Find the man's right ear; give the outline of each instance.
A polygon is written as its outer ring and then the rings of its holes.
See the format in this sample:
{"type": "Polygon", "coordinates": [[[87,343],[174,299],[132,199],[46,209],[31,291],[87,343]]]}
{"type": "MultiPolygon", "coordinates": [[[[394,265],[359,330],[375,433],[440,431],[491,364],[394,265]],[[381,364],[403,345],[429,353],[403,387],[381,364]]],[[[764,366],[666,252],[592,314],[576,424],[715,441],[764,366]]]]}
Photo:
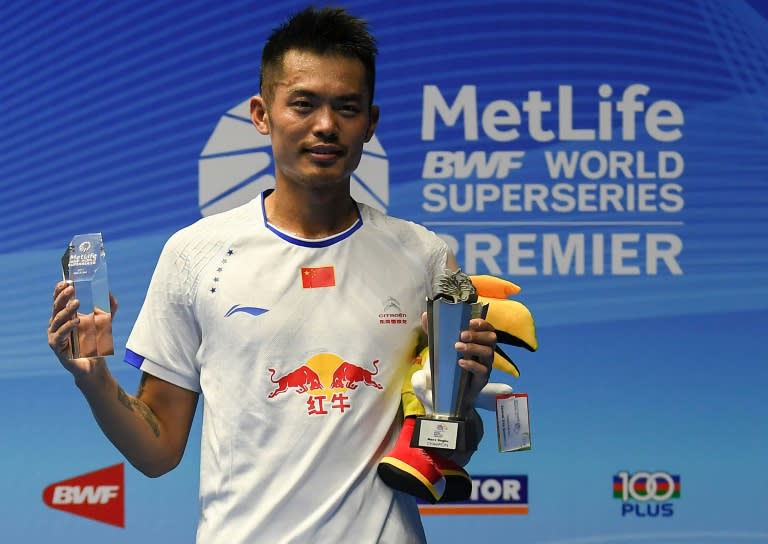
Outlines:
{"type": "Polygon", "coordinates": [[[250,100],[250,116],[253,124],[260,133],[264,135],[269,135],[270,133],[269,117],[265,101],[261,95],[255,95],[250,100]]]}

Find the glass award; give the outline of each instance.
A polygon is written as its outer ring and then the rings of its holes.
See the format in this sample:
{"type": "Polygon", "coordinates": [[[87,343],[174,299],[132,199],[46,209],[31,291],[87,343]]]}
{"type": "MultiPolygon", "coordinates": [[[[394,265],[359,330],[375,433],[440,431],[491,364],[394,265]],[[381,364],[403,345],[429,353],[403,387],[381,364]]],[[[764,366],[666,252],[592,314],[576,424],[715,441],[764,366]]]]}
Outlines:
{"type": "Polygon", "coordinates": [[[114,355],[114,344],[112,330],[112,318],[109,293],[106,254],[101,233],[74,235],[62,258],[62,270],[64,280],[75,288],[75,297],[81,302],[78,310],[79,324],[73,331],[70,339],[72,358],[114,355]]]}

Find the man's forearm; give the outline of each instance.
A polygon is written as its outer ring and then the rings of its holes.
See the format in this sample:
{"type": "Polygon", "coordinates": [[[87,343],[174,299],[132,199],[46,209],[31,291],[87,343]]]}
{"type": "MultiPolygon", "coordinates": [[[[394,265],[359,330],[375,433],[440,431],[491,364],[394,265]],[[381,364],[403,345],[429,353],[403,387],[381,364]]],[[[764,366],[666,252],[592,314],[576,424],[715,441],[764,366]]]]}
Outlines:
{"type": "Polygon", "coordinates": [[[162,434],[162,425],[149,407],[139,399],[126,393],[109,371],[105,362],[102,358],[88,374],[77,377],[75,382],[85,397],[99,426],[105,435],[133,466],[148,476],[153,477],[160,476],[176,466],[180,458],[180,453],[176,456],[162,434]]]}

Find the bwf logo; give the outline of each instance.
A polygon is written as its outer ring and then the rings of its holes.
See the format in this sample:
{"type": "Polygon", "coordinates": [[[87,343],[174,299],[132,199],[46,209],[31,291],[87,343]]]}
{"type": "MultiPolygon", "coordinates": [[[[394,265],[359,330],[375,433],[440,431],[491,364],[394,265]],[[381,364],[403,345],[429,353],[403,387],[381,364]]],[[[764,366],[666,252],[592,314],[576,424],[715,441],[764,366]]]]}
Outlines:
{"type": "Polygon", "coordinates": [[[680,475],[671,475],[666,472],[647,472],[643,471],[632,473],[623,470],[613,477],[613,497],[622,500],[622,516],[647,517],[671,517],[674,513],[673,503],[668,500],[680,498],[681,488],[680,475]]]}
{"type": "Polygon", "coordinates": [[[45,488],[43,492],[43,500],[45,504],[52,508],[122,528],[125,526],[124,505],[124,467],[122,463],[92,472],[54,483],[45,488]]]}
{"type": "MultiPolygon", "coordinates": [[[[252,124],[250,118],[250,98],[225,113],[220,119],[199,157],[198,168],[198,198],[201,215],[207,216],[233,208],[249,201],[264,191],[274,186],[273,161],[270,138],[259,133],[252,124]]],[[[354,199],[385,212],[389,202],[389,175],[387,155],[376,136],[364,146],[360,163],[351,178],[351,194],[354,199]]]]}

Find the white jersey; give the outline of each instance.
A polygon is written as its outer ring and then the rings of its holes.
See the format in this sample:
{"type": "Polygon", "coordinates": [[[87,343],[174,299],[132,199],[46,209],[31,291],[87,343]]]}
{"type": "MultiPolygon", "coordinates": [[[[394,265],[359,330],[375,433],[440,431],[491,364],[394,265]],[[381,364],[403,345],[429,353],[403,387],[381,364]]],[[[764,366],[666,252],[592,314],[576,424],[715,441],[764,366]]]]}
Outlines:
{"type": "Polygon", "coordinates": [[[198,543],[375,542],[401,544],[424,542],[424,533],[414,499],[388,488],[376,474],[379,459],[393,444],[397,434],[401,386],[412,356],[421,316],[435,276],[444,270],[448,248],[437,236],[417,224],[389,217],[361,203],[359,221],[345,232],[323,240],[298,239],[266,223],[262,195],[242,207],[203,219],[171,236],[162,252],[143,306],[127,344],[127,359],[145,372],[204,395],[200,482],[201,515],[197,535],[198,543]]]}

